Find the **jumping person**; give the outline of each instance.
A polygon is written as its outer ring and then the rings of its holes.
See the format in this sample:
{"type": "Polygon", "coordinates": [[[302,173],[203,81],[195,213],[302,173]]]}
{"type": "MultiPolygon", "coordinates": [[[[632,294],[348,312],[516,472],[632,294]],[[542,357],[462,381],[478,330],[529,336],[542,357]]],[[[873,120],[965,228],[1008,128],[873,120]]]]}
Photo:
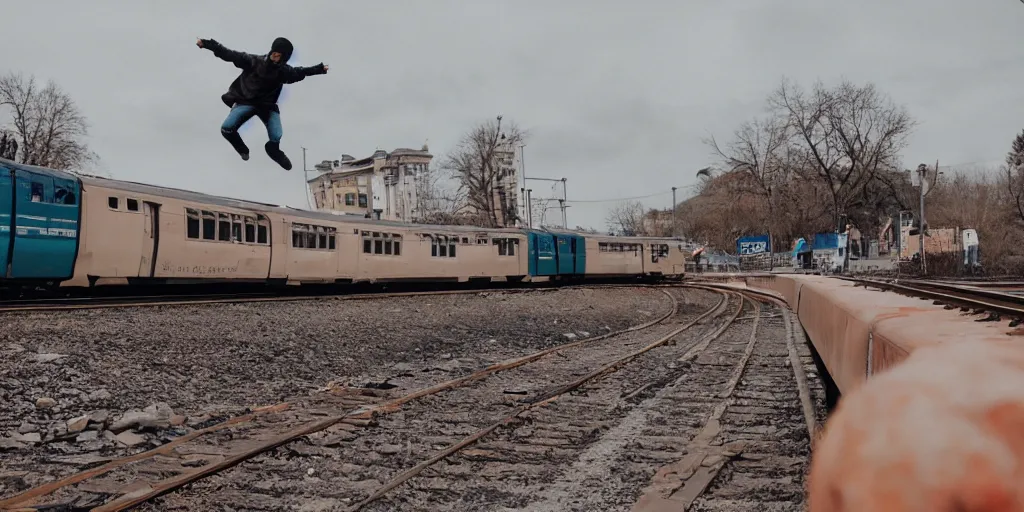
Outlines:
{"type": "Polygon", "coordinates": [[[279,147],[283,133],[277,101],[284,85],[298,82],[309,76],[327,73],[329,67],[322,63],[308,67],[293,67],[287,64],[294,50],[291,42],[282,37],[274,40],[270,52],[266,55],[257,55],[231,50],[212,39],[197,39],[197,47],[211,50],[216,57],[233,64],[243,71],[229,86],[228,92],[220,98],[231,110],[221,127],[221,132],[245,161],[249,159],[249,149],[238,133],[238,129],[253,116],[257,116],[266,125],[269,141],[264,145],[268,156],[288,171],[292,168],[291,162],[279,147]]]}

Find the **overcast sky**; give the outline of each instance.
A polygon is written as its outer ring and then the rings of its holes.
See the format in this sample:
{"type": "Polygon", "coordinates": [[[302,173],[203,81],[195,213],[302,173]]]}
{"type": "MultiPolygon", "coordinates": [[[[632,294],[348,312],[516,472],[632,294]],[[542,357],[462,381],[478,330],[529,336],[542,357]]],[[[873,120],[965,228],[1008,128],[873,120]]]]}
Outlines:
{"type": "MultiPolygon", "coordinates": [[[[814,80],[872,82],[907,108],[920,123],[904,156],[908,168],[922,161],[949,164],[999,162],[1024,124],[1024,56],[1021,32],[1024,4],[1016,0],[706,0],[630,2],[616,1],[427,1],[349,2],[340,0],[127,2],[108,0],[6,1],[0,29],[6,49],[0,67],[55,80],[71,94],[92,123],[91,142],[112,177],[301,207],[306,206],[300,146],[308,147],[309,165],[347,153],[361,158],[380,148],[429,146],[434,155],[443,155],[472,124],[502,115],[532,132],[525,151],[527,176],[568,177],[569,223],[604,228],[605,211],[616,202],[578,202],[663,193],[643,200],[647,207],[670,206],[670,187],[693,185],[695,171],[713,161],[702,139],[711,134],[726,138],[742,121],[759,113],[765,97],[785,75],[809,87],[814,80]],[[287,87],[281,103],[284,137],[281,144],[296,166],[290,173],[278,167],[262,152],[267,133],[256,118],[242,130],[253,157],[244,163],[218,132],[228,110],[219,99],[238,72],[193,44],[196,37],[213,38],[233,49],[265,54],[275,36],[287,36],[297,48],[292,64],[329,63],[331,72],[287,87]]],[[[534,184],[537,197],[549,185],[534,184]]]]}

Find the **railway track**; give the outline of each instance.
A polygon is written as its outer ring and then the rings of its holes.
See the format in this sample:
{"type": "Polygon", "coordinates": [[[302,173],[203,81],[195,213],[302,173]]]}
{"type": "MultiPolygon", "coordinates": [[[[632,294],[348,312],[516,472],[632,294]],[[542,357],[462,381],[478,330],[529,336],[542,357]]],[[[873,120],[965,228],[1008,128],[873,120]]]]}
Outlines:
{"type": "Polygon", "coordinates": [[[160,507],[215,508],[208,500],[226,499],[235,506],[276,509],[311,500],[328,500],[346,510],[560,510],[627,509],[640,497],[639,511],[662,499],[697,510],[717,510],[720,505],[767,500],[783,508],[802,504],[802,475],[814,420],[808,418],[806,364],[796,353],[791,316],[770,299],[711,287],[663,289],[674,306],[665,316],[630,329],[564,344],[476,371],[454,380],[426,385],[414,391],[330,387],[312,397],[271,406],[197,430],[152,450],[103,464],[0,501],[0,509],[16,510],[45,502],[102,511],[128,509],[196,481],[195,486],[160,507]],[[320,475],[312,462],[326,456],[345,459],[343,474],[320,475]],[[313,496],[304,496],[288,482],[312,478],[330,481],[313,496]],[[695,307],[689,294],[713,291],[721,297],[711,309],[695,307]],[[253,472],[240,479],[229,478],[232,471],[253,472]],[[202,492],[207,482],[218,490],[215,496],[202,492]],[[252,458],[239,470],[225,471],[252,458]]]}
{"type": "Polygon", "coordinates": [[[842,278],[866,287],[875,287],[881,289],[932,300],[937,304],[944,304],[949,309],[959,307],[965,311],[990,312],[993,320],[1002,315],[1006,315],[1019,321],[1024,319],[1024,296],[1016,295],[994,290],[957,283],[925,280],[901,280],[897,282],[858,278],[842,278]]]}

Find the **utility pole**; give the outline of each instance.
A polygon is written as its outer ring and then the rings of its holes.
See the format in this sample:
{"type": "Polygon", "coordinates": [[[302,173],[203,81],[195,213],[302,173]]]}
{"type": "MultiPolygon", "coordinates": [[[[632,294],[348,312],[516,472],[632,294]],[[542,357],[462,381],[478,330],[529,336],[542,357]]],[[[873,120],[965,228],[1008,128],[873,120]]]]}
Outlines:
{"type": "Polygon", "coordinates": [[[310,197],[312,193],[309,189],[308,182],[308,171],[306,163],[306,158],[307,148],[302,147],[303,161],[303,166],[304,188],[306,189],[307,203],[307,207],[312,210],[313,208],[310,197]]]}
{"type": "Polygon", "coordinates": [[[527,219],[529,228],[531,229],[533,228],[532,209],[531,201],[532,189],[527,189],[526,192],[527,219]]]}
{"type": "Polygon", "coordinates": [[[676,193],[677,187],[673,186],[672,189],[672,213],[671,232],[671,236],[674,237],[676,236],[676,193]]]}
{"type": "MultiPolygon", "coordinates": [[[[922,274],[926,274],[927,270],[926,261],[926,254],[924,242],[925,216],[925,193],[927,169],[927,165],[922,163],[918,167],[917,171],[919,176],[919,250],[922,274]]],[[[938,160],[936,166],[936,173],[937,169],[938,160]]]]}
{"type": "MultiPolygon", "coordinates": [[[[520,154],[521,172],[523,180],[523,187],[520,189],[525,193],[526,184],[525,163],[525,143],[520,143],[519,147],[520,149],[520,154]]],[[[524,219],[529,217],[529,206],[527,201],[524,205],[524,213],[523,217],[524,219]]]]}
{"type": "Polygon", "coordinates": [[[567,200],[566,183],[567,179],[563,177],[561,180],[563,187],[563,198],[561,202],[562,217],[563,223],[563,228],[567,230],[567,221],[566,204],[567,200]]]}

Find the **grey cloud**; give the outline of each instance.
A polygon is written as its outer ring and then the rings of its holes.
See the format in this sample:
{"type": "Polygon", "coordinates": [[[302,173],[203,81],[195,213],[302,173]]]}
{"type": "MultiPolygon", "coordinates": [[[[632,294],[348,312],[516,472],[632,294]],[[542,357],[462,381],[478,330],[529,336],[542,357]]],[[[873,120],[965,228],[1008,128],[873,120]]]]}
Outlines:
{"type": "MultiPolygon", "coordinates": [[[[194,46],[194,37],[213,37],[235,49],[264,53],[275,36],[286,35],[296,44],[299,64],[329,63],[332,73],[290,86],[283,102],[284,148],[297,164],[305,145],[313,162],[347,153],[362,156],[379,147],[417,146],[429,139],[432,152],[442,156],[473,123],[501,114],[533,132],[526,151],[527,175],[568,178],[570,201],[643,195],[693,183],[693,170],[709,164],[709,151],[700,141],[710,133],[725,138],[744,120],[760,112],[763,101],[785,75],[808,87],[815,79],[873,81],[921,121],[904,158],[909,162],[941,160],[950,163],[999,160],[1022,123],[1024,51],[1017,42],[1024,4],[1011,0],[989,2],[764,0],[623,3],[614,1],[517,2],[440,0],[358,3],[330,1],[221,3],[51,0],[46,2],[9,2],[2,29],[8,48],[3,61],[11,69],[54,79],[75,97],[92,124],[92,144],[115,177],[298,206],[306,204],[301,171],[283,172],[259,151],[244,163],[219,136],[218,127],[228,111],[219,100],[236,70],[194,46]]],[[[575,203],[569,214],[570,223],[603,227],[604,211],[614,203],[575,203]]],[[[266,132],[255,121],[243,133],[252,148],[261,148],[266,132]]],[[[645,200],[648,207],[669,206],[669,194],[645,200]]]]}

